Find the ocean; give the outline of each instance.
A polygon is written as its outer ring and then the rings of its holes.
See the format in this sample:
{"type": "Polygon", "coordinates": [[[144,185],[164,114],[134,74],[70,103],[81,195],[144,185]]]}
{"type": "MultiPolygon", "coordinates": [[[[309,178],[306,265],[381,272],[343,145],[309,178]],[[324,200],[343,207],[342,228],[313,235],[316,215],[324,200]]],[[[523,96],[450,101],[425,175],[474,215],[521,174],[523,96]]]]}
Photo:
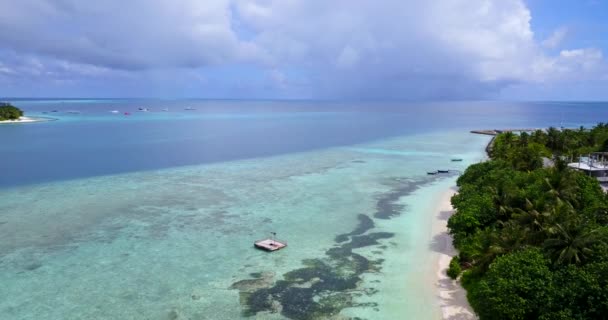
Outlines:
{"type": "Polygon", "coordinates": [[[483,161],[488,137],[468,133],[472,129],[567,127],[589,126],[608,118],[608,103],[558,102],[341,102],[307,101],[105,100],[20,100],[11,101],[29,116],[51,117],[57,121],[0,125],[0,247],[0,319],[441,319],[435,282],[437,252],[430,230],[438,196],[454,185],[459,173],[472,163],[483,161]],[[254,249],[252,243],[273,233],[289,246],[272,254],[254,249]],[[427,171],[449,169],[450,173],[430,176],[427,171]]]}

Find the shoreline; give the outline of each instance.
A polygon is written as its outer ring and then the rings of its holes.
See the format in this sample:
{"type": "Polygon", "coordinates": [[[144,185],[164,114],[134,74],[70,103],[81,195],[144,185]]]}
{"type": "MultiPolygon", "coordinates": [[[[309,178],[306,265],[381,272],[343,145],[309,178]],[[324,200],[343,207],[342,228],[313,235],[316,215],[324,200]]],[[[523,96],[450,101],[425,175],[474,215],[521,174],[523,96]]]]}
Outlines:
{"type": "Polygon", "coordinates": [[[36,117],[31,117],[23,116],[16,120],[4,120],[0,121],[0,124],[11,124],[28,123],[32,123],[45,122],[58,120],[54,118],[36,117]]]}
{"type": "Polygon", "coordinates": [[[456,193],[456,186],[452,186],[441,194],[438,199],[437,205],[434,210],[433,227],[434,248],[438,253],[437,260],[435,266],[435,284],[437,291],[437,297],[443,320],[453,319],[466,320],[478,319],[469,304],[466,296],[467,292],[460,284],[457,280],[452,280],[446,273],[452,257],[458,254],[452,243],[452,237],[448,234],[447,221],[454,212],[450,200],[452,196],[456,193]]]}

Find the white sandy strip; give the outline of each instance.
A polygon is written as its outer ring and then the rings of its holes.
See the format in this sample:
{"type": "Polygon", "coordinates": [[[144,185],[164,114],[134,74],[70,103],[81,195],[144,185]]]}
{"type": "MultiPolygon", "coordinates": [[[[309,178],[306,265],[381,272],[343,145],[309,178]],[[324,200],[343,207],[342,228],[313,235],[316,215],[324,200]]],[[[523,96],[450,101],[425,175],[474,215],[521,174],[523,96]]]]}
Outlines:
{"type": "Polygon", "coordinates": [[[457,255],[457,250],[452,246],[452,237],[448,234],[447,223],[448,218],[454,213],[450,200],[455,193],[451,188],[443,194],[437,206],[436,217],[433,226],[435,248],[439,255],[437,269],[437,287],[440,306],[444,320],[461,320],[478,319],[468,303],[466,296],[466,291],[462,288],[458,282],[453,280],[447,276],[446,272],[452,257],[457,255]]]}
{"type": "Polygon", "coordinates": [[[16,120],[8,120],[0,121],[0,124],[5,123],[28,123],[35,122],[48,121],[48,119],[36,118],[32,118],[23,116],[16,120]]]}

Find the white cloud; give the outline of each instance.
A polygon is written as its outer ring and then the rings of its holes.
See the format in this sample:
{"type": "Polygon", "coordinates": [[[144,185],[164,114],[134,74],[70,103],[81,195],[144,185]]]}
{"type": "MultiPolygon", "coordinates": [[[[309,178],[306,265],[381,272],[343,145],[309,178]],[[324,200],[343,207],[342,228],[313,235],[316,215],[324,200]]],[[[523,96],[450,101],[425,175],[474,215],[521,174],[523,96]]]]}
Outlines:
{"type": "Polygon", "coordinates": [[[203,2],[192,0],[159,0],[153,1],[137,0],[127,1],[109,0],[96,2],[71,0],[22,0],[18,1],[0,0],[0,39],[2,46],[15,50],[43,54],[61,59],[119,69],[141,69],[153,67],[197,67],[203,65],[229,62],[252,50],[246,41],[240,41],[232,29],[232,19],[229,0],[207,0],[203,2]]]}
{"type": "Polygon", "coordinates": [[[542,46],[549,49],[553,49],[558,47],[563,41],[566,37],[568,33],[568,29],[565,27],[561,27],[556,30],[546,39],[541,42],[542,46]]]}
{"type": "Polygon", "coordinates": [[[566,50],[562,50],[557,60],[559,65],[569,69],[573,73],[581,71],[586,73],[598,71],[602,68],[603,58],[603,54],[600,50],[593,48],[586,48],[584,49],[566,50]]]}
{"type": "Polygon", "coordinates": [[[594,70],[605,63],[600,51],[596,49],[576,49],[553,56],[544,49],[558,47],[567,35],[567,28],[560,28],[547,40],[540,42],[536,39],[530,23],[533,15],[522,0],[486,0],[383,1],[381,5],[359,0],[330,2],[318,0],[255,0],[237,2],[237,8],[243,22],[257,32],[253,41],[268,52],[277,66],[299,65],[308,70],[314,70],[320,90],[345,94],[384,90],[387,94],[405,97],[421,92],[432,95],[448,87],[457,93],[468,90],[480,95],[497,90],[512,83],[540,83],[550,81],[567,81],[569,74],[588,78],[594,76],[594,70]],[[575,59],[566,57],[578,51],[581,57],[575,59]],[[412,80],[420,85],[415,89],[410,88],[412,80]]]}
{"type": "MultiPolygon", "coordinates": [[[[522,0],[386,0],[375,2],[360,0],[323,1],[319,0],[149,0],[84,2],[76,0],[0,0],[0,50],[0,67],[43,76],[48,71],[55,77],[91,78],[98,77],[144,77],[149,70],[184,70],[188,75],[207,66],[237,68],[241,65],[253,66],[269,84],[286,89],[295,83],[309,85],[310,96],[333,97],[366,95],[382,97],[485,97],[513,83],[542,83],[605,76],[605,62],[601,50],[590,48],[572,48],[553,54],[545,50],[559,48],[567,34],[567,28],[559,28],[543,42],[536,39],[530,23],[533,14],[522,0]],[[2,51],[35,58],[40,64],[22,62],[19,68],[2,59],[2,51]],[[295,73],[300,81],[289,81],[295,73]],[[287,69],[300,71],[286,73],[287,69]]],[[[239,84],[239,73],[231,71],[239,84]]]]}

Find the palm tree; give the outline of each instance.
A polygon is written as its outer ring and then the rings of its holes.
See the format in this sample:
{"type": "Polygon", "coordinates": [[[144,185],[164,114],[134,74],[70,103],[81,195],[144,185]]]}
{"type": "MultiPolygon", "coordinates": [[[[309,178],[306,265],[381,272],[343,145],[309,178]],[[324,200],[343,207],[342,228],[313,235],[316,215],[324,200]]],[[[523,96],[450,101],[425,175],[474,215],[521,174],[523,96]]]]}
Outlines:
{"type": "Polygon", "coordinates": [[[492,192],[493,201],[497,210],[499,220],[506,221],[509,217],[512,210],[509,205],[515,197],[515,190],[510,189],[506,188],[503,183],[498,183],[496,187],[489,187],[492,192]]]}
{"type": "Polygon", "coordinates": [[[531,134],[530,137],[531,142],[537,143],[542,145],[546,145],[547,143],[547,137],[546,133],[542,130],[538,129],[531,134]]]}
{"type": "Polygon", "coordinates": [[[511,149],[515,140],[515,136],[512,131],[508,131],[502,133],[495,137],[492,150],[492,157],[499,159],[506,159],[509,155],[507,154],[507,150],[511,149]]]}
{"type": "Polygon", "coordinates": [[[596,244],[602,242],[598,235],[598,229],[586,230],[584,224],[574,222],[568,222],[564,225],[560,224],[554,224],[554,237],[546,240],[543,245],[544,249],[548,251],[554,263],[559,264],[579,264],[585,261],[592,252],[591,247],[596,244]]]}
{"type": "Polygon", "coordinates": [[[540,211],[536,209],[541,205],[534,205],[530,200],[526,199],[525,208],[523,209],[517,208],[513,210],[512,221],[521,227],[525,234],[524,239],[525,237],[527,243],[534,245],[542,243],[545,238],[545,228],[547,220],[551,217],[551,212],[542,210],[540,211]]]}
{"type": "Polygon", "coordinates": [[[548,189],[547,194],[553,200],[556,205],[559,200],[567,201],[573,204],[576,208],[578,204],[578,194],[579,190],[578,183],[576,183],[576,174],[572,169],[568,168],[564,161],[558,158],[557,157],[555,167],[545,179],[545,184],[548,189]]]}
{"type": "Polygon", "coordinates": [[[553,127],[550,127],[547,131],[547,145],[551,150],[560,152],[561,151],[561,147],[563,147],[562,142],[562,135],[560,131],[553,127]]]}
{"type": "Polygon", "coordinates": [[[549,254],[555,264],[579,264],[585,261],[592,252],[592,247],[596,244],[603,243],[603,239],[599,236],[599,229],[590,229],[589,224],[583,217],[575,212],[571,204],[560,200],[550,216],[553,221],[546,229],[548,239],[543,242],[543,247],[549,254]]]}
{"type": "Polygon", "coordinates": [[[529,138],[530,136],[527,132],[523,131],[525,132],[521,132],[519,141],[519,145],[522,147],[523,147],[527,146],[529,142],[529,138]]]}
{"type": "Polygon", "coordinates": [[[503,133],[503,135],[504,141],[507,146],[512,146],[514,141],[515,141],[515,134],[511,131],[507,131],[503,133]]]}
{"type": "Polygon", "coordinates": [[[479,253],[474,259],[474,262],[479,268],[483,272],[487,271],[491,263],[498,257],[521,248],[525,245],[525,234],[524,230],[515,224],[508,222],[502,224],[502,228],[500,232],[496,230],[486,229],[479,253]]]}

